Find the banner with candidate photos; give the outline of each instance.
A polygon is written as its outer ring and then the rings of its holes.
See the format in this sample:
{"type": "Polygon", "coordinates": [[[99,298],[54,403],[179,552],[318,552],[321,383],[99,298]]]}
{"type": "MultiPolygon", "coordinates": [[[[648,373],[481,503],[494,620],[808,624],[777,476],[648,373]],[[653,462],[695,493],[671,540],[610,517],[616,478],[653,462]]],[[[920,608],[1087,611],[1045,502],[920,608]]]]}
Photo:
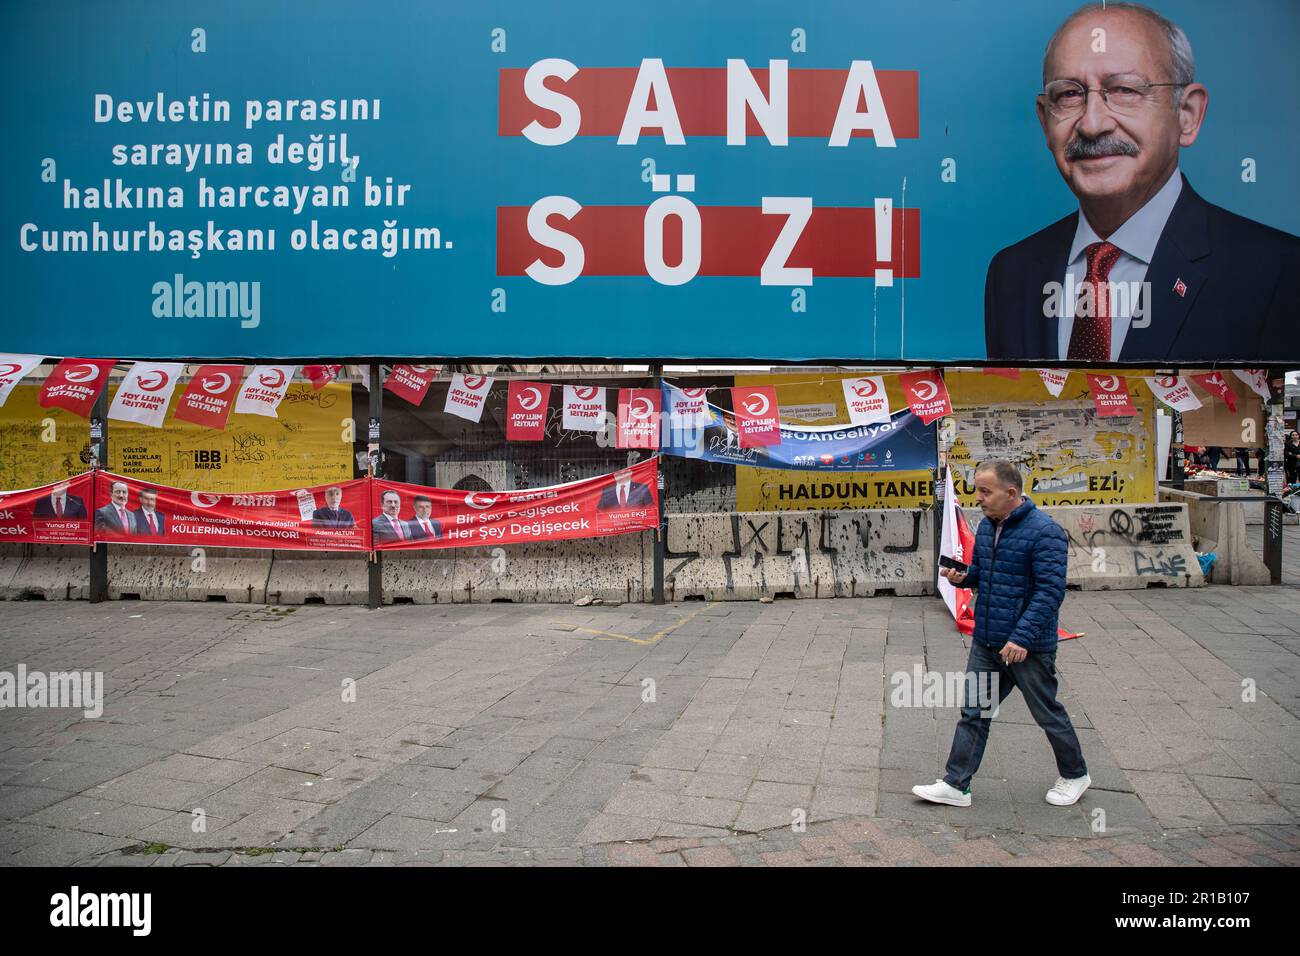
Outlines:
{"type": "Polygon", "coordinates": [[[288,490],[241,494],[204,492],[152,484],[104,471],[96,472],[93,518],[94,541],[126,544],[239,547],[305,550],[370,551],[370,518],[366,479],[288,490]]]}
{"type": "Polygon", "coordinates": [[[30,489],[0,492],[0,543],[69,544],[88,546],[92,543],[91,506],[93,502],[94,473],[88,472],[61,481],[30,489]]]}
{"type": "Polygon", "coordinates": [[[371,481],[373,519],[370,525],[375,550],[411,550],[528,543],[608,536],[656,529],[658,525],[658,457],[652,457],[615,473],[553,486],[526,490],[479,492],[436,488],[377,479],[371,481]]]}

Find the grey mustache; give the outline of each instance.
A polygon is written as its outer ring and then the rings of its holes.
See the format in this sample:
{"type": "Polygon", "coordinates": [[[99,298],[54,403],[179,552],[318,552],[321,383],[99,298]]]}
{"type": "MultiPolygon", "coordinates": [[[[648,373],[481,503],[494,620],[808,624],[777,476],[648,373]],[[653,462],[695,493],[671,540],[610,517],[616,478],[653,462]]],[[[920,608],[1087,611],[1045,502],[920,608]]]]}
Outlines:
{"type": "Polygon", "coordinates": [[[1065,150],[1065,158],[1070,160],[1088,158],[1096,158],[1114,155],[1135,156],[1139,153],[1138,147],[1131,142],[1115,137],[1107,136],[1095,139],[1088,139],[1076,138],[1069,143],[1065,150]]]}

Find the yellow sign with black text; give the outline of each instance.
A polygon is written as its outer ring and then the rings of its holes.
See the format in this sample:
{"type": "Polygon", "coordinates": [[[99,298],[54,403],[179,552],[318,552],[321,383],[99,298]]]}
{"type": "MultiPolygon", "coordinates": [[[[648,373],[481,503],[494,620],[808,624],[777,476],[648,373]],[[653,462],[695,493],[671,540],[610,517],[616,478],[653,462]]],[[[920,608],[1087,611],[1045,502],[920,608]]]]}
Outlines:
{"type": "MultiPolygon", "coordinates": [[[[934,504],[933,476],[926,470],[879,472],[811,472],[741,467],[735,468],[737,511],[881,509],[885,508],[916,508],[934,504]]],[[[824,426],[849,421],[841,381],[858,377],[860,373],[814,373],[795,369],[790,374],[736,375],[736,386],[775,385],[782,423],[824,426]]],[[[895,375],[886,374],[883,379],[892,409],[906,408],[906,400],[895,375]]]]}

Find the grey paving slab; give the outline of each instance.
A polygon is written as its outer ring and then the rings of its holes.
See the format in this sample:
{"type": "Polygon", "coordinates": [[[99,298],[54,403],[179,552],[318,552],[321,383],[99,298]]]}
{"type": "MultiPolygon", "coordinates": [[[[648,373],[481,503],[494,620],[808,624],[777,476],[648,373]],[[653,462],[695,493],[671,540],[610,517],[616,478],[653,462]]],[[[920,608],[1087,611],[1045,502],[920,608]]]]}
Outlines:
{"type": "Polygon", "coordinates": [[[891,678],[914,668],[961,671],[969,649],[939,601],[920,598],[586,608],[515,606],[300,608],[291,613],[194,605],[113,606],[12,604],[5,657],[32,665],[75,656],[107,671],[104,719],[52,711],[6,714],[0,722],[0,863],[150,862],[123,849],[155,843],[173,847],[148,865],[532,865],[548,863],[692,865],[862,862],[1078,860],[1078,865],[1207,862],[1218,852],[1248,862],[1294,865],[1300,849],[1300,593],[1295,588],[1213,589],[1192,592],[1071,592],[1062,620],[1089,633],[1058,652],[1062,699],[1076,724],[1095,785],[1074,808],[1051,808],[1042,798],[1057,774],[1049,747],[1016,693],[994,721],[971,809],[938,807],[916,800],[910,788],[940,775],[957,718],[956,706],[896,707],[890,701],[891,678]],[[570,625],[644,636],[652,645],[598,639],[570,625]],[[1221,841],[1171,846],[1166,838],[1199,828],[1221,841]],[[344,704],[337,690],[343,675],[357,680],[357,702],[344,704]],[[655,680],[654,700],[642,697],[645,677],[655,680]],[[202,809],[207,827],[194,831],[195,809],[202,809]]]}

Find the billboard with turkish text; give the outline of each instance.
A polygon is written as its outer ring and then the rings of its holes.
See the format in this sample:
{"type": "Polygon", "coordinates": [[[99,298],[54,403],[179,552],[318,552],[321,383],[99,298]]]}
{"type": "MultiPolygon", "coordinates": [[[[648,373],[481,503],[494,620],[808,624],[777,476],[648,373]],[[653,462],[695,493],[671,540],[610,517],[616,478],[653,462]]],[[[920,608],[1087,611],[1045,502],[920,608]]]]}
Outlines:
{"type": "Polygon", "coordinates": [[[1297,363],[1295,323],[1300,288],[1300,189],[1292,170],[1299,151],[1300,5],[1284,0],[1231,4],[1161,0],[1150,11],[1077,9],[1074,0],[784,3],[771,0],[613,4],[584,0],[479,3],[138,0],[15,0],[0,9],[7,173],[0,188],[0,259],[7,281],[0,351],[125,359],[515,358],[1044,363],[1078,366],[1297,363]]]}

